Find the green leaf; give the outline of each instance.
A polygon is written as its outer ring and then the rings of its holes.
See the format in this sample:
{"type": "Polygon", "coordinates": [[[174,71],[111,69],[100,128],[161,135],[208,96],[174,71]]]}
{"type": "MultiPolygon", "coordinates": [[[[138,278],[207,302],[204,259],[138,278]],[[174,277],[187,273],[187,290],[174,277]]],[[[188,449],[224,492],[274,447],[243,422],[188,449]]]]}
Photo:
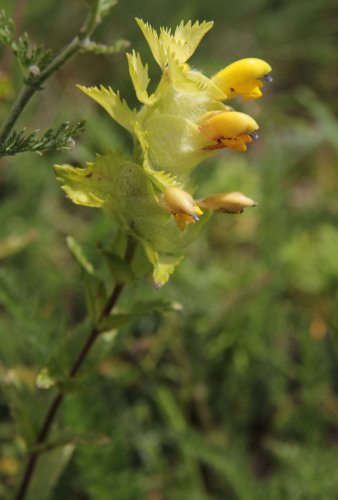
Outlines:
{"type": "Polygon", "coordinates": [[[69,462],[74,452],[75,448],[75,444],[68,444],[63,447],[54,449],[43,454],[38,461],[37,467],[34,471],[26,497],[29,500],[46,500],[50,497],[55,486],[62,473],[69,462]]]}
{"type": "Polygon", "coordinates": [[[117,283],[128,283],[134,280],[133,272],[130,266],[127,262],[114,252],[104,249],[103,248],[102,252],[105,258],[111,272],[113,276],[117,283]]]}
{"type": "Polygon", "coordinates": [[[76,240],[71,236],[67,236],[66,241],[69,249],[73,256],[77,262],[85,272],[91,275],[95,275],[95,270],[93,265],[92,264],[85,255],[83,250],[82,248],[76,240]]]}
{"type": "Polygon", "coordinates": [[[96,324],[97,320],[101,315],[107,301],[107,293],[106,288],[103,281],[91,275],[87,274],[86,273],[84,281],[86,301],[88,313],[92,324],[96,324]]]}
{"type": "Polygon", "coordinates": [[[14,23],[12,19],[6,16],[6,12],[2,9],[0,12],[0,43],[7,45],[10,45],[13,40],[13,39],[15,32],[15,28],[14,23]]]}
{"type": "Polygon", "coordinates": [[[116,313],[102,319],[98,325],[98,330],[102,332],[106,332],[115,330],[127,325],[131,322],[143,317],[156,314],[162,314],[165,312],[175,312],[183,310],[181,304],[174,302],[164,300],[157,300],[146,302],[140,302],[135,305],[132,310],[126,313],[116,313]]]}
{"type": "Polygon", "coordinates": [[[115,330],[127,325],[132,321],[139,317],[139,314],[129,313],[122,313],[120,314],[112,314],[109,316],[102,319],[99,323],[97,327],[98,331],[102,332],[109,332],[115,330]]]}
{"type": "Polygon", "coordinates": [[[165,386],[159,386],[156,391],[156,399],[159,404],[162,411],[165,416],[169,422],[171,426],[176,433],[182,433],[187,430],[187,425],[183,414],[171,391],[169,391],[165,386]]]}
{"type": "Polygon", "coordinates": [[[125,100],[121,100],[119,93],[115,93],[109,86],[108,89],[101,85],[100,89],[96,87],[92,87],[88,88],[80,85],[76,85],[80,90],[97,102],[107,111],[109,115],[123,127],[132,133],[134,124],[136,120],[136,111],[130,109],[125,100]]]}

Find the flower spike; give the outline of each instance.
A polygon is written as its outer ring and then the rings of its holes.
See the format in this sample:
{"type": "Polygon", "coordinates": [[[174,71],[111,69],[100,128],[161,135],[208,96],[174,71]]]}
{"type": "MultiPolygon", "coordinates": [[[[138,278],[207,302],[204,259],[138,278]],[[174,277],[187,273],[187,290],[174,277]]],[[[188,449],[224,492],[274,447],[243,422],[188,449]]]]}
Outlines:
{"type": "Polygon", "coordinates": [[[182,188],[189,184],[189,176],[200,163],[214,155],[218,149],[228,148],[237,151],[245,151],[248,144],[258,138],[258,123],[247,114],[234,111],[223,102],[239,94],[245,99],[253,99],[261,96],[264,83],[272,80],[270,73],[271,67],[263,60],[252,58],[244,59],[231,64],[211,78],[189,66],[189,60],[204,36],[212,28],[213,22],[181,22],[176,29],[162,28],[157,33],[151,26],[140,19],[135,19],[148,43],[153,57],[161,69],[160,81],[149,91],[148,65],[135,50],[127,55],[128,67],[137,98],[141,105],[138,109],[131,109],[117,91],[102,86],[88,88],[78,85],[79,89],[103,107],[113,120],[126,129],[133,136],[134,150],[132,155],[124,155],[117,151],[97,156],[96,160],[83,168],[75,168],[68,165],[56,166],[57,176],[68,198],[77,204],[93,207],[99,207],[114,218],[124,231],[129,232],[142,246],[149,261],[153,267],[153,279],[156,287],[163,286],[184,256],[184,249],[196,238],[213,211],[232,213],[241,213],[245,207],[255,206],[255,202],[240,192],[214,194],[197,201],[182,188]]]}
{"type": "Polygon", "coordinates": [[[262,79],[268,82],[272,81],[272,77],[268,74],[271,72],[271,66],[263,60],[255,58],[247,58],[234,62],[216,74],[211,80],[230,98],[240,95],[245,99],[256,99],[262,96],[261,88],[263,87],[262,79]]]}

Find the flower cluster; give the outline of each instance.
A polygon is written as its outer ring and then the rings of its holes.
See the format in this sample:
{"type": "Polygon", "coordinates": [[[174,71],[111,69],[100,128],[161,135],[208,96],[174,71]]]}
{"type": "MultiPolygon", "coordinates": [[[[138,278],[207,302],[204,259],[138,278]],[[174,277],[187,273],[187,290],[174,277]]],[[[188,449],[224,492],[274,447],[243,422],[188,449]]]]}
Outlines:
{"type": "Polygon", "coordinates": [[[96,162],[87,164],[87,168],[74,168],[68,165],[56,166],[57,175],[69,198],[77,204],[102,208],[116,218],[126,231],[142,243],[148,258],[154,267],[153,277],[156,286],[162,286],[181,260],[184,249],[194,238],[212,211],[241,213],[245,207],[255,206],[255,202],[241,193],[220,193],[197,200],[189,193],[189,176],[195,167],[205,159],[217,153],[218,149],[227,148],[237,151],[245,151],[248,144],[257,138],[258,123],[247,114],[235,111],[223,102],[238,95],[246,99],[255,99],[261,96],[264,81],[271,81],[269,64],[259,59],[249,58],[234,62],[210,78],[189,66],[187,62],[204,36],[212,28],[213,22],[181,23],[172,34],[171,29],[161,28],[159,34],[148,24],[136,19],[162,72],[161,80],[153,94],[148,92],[149,79],[147,66],[142,63],[140,55],[134,51],[127,56],[130,75],[138,99],[142,105],[139,110],[132,110],[116,91],[102,86],[88,88],[78,85],[79,89],[100,104],[116,122],[129,131],[134,137],[135,149],[132,157],[116,152],[97,157],[96,162]]]}

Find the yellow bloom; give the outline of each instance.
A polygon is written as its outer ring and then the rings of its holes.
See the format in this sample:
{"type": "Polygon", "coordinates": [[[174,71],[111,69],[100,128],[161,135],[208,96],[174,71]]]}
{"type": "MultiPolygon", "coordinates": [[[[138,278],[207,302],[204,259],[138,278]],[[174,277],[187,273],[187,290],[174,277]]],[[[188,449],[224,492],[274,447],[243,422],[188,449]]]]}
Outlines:
{"type": "Polygon", "coordinates": [[[199,216],[203,214],[202,210],[199,207],[194,201],[191,195],[187,192],[180,188],[175,187],[171,187],[165,190],[164,197],[164,202],[169,211],[174,215],[175,221],[181,231],[184,231],[186,223],[194,223],[199,221],[199,216]]]}
{"type": "Polygon", "coordinates": [[[246,196],[242,193],[238,192],[224,192],[207,197],[198,201],[199,206],[215,211],[238,214],[243,212],[244,208],[257,206],[256,202],[246,196]]]}
{"type": "Polygon", "coordinates": [[[208,112],[202,119],[200,126],[200,132],[206,136],[211,141],[215,141],[214,145],[207,146],[205,149],[209,150],[220,149],[226,147],[238,151],[245,151],[247,147],[246,143],[250,142],[258,137],[256,131],[259,127],[256,121],[251,117],[244,113],[232,111],[208,112]]]}
{"type": "Polygon", "coordinates": [[[212,81],[230,98],[240,95],[245,99],[255,99],[262,96],[261,88],[263,87],[263,83],[261,79],[268,81],[272,81],[272,77],[268,74],[271,72],[271,66],[263,60],[255,58],[248,58],[246,59],[238,60],[225,68],[212,77],[212,81]]]}
{"type": "Polygon", "coordinates": [[[197,201],[183,189],[189,182],[189,176],[200,163],[212,156],[218,149],[227,148],[237,151],[246,151],[248,143],[257,138],[258,125],[254,119],[244,113],[234,111],[225,104],[226,99],[240,95],[247,99],[257,98],[261,95],[262,79],[269,80],[270,66],[262,60],[251,58],[235,62],[210,78],[189,65],[189,61],[203,37],[212,28],[213,22],[181,22],[175,29],[161,28],[158,33],[151,26],[140,19],[135,19],[145,37],[155,60],[161,69],[161,76],[157,85],[150,85],[148,66],[142,59],[140,54],[133,50],[127,57],[130,76],[140,107],[130,108],[119,92],[102,86],[89,88],[78,85],[79,89],[102,106],[113,119],[133,136],[134,150],[133,155],[125,155],[117,151],[97,156],[95,162],[87,164],[85,168],[72,167],[68,165],[56,166],[57,175],[66,194],[74,203],[92,207],[100,207],[107,213],[115,217],[117,222],[140,242],[153,269],[154,286],[162,286],[183,258],[182,252],[196,237],[211,215],[211,210],[239,213],[247,206],[255,206],[254,202],[240,193],[221,193],[197,201]],[[208,210],[201,221],[197,224],[204,208],[208,210]],[[172,216],[178,228],[172,222],[172,216]]]}

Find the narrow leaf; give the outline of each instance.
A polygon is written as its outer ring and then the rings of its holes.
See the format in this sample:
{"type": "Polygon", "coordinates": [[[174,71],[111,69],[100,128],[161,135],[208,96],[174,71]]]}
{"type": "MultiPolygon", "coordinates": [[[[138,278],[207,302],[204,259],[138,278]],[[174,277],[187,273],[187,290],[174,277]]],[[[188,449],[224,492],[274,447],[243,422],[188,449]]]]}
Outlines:
{"type": "Polygon", "coordinates": [[[67,236],[66,240],[67,242],[68,247],[73,256],[77,262],[85,272],[91,275],[95,274],[94,266],[92,264],[85,255],[83,250],[82,248],[76,240],[71,236],[67,236]]]}

